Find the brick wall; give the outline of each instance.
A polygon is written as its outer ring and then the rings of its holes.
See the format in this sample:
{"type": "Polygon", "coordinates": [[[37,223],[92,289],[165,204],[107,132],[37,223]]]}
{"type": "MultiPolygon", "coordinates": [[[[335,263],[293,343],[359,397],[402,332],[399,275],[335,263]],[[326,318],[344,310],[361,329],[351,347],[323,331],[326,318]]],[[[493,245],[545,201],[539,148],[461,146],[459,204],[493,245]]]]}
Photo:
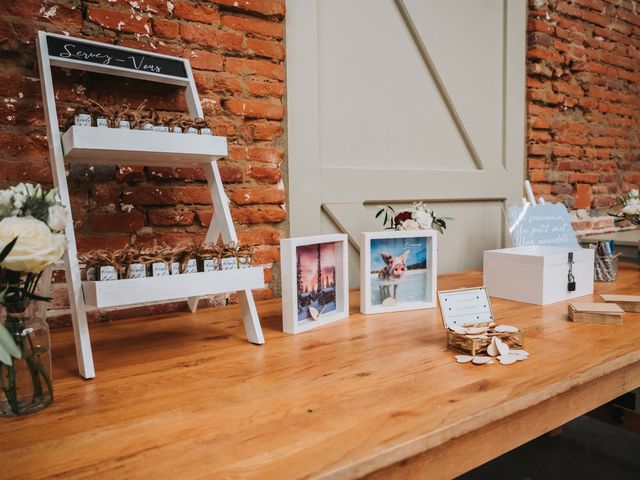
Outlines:
{"type": "MultiPolygon", "coordinates": [[[[279,259],[278,243],[286,229],[285,193],[281,170],[285,155],[284,146],[284,0],[214,0],[210,1],[158,0],[18,0],[0,4],[0,186],[4,186],[25,180],[51,185],[51,178],[35,50],[36,30],[45,30],[182,57],[190,59],[206,117],[214,124],[215,134],[229,137],[229,156],[219,163],[240,240],[256,244],[255,261],[266,266],[267,288],[257,293],[259,299],[273,296],[273,266],[279,259]]],[[[203,172],[197,169],[142,168],[123,165],[119,167],[71,166],[68,176],[79,249],[118,248],[128,243],[147,244],[156,240],[174,244],[183,240],[202,240],[211,218],[210,200],[203,172]]],[[[159,112],[186,111],[185,100],[177,88],[112,77],[56,69],[54,76],[60,117],[89,97],[107,105],[125,98],[134,105],[146,98],[159,112]]],[[[152,311],[168,311],[186,309],[182,302],[149,309],[91,313],[92,322],[152,311]]],[[[67,322],[64,283],[59,283],[53,306],[61,324],[67,322]]],[[[225,299],[209,300],[216,305],[225,299]]]]}
{"type": "Polygon", "coordinates": [[[607,207],[617,202],[617,196],[640,183],[640,2],[627,0],[530,0],[528,32],[528,174],[536,193],[549,200],[565,202],[574,209],[574,227],[585,232],[611,230],[614,222],[603,213],[607,207]]]}

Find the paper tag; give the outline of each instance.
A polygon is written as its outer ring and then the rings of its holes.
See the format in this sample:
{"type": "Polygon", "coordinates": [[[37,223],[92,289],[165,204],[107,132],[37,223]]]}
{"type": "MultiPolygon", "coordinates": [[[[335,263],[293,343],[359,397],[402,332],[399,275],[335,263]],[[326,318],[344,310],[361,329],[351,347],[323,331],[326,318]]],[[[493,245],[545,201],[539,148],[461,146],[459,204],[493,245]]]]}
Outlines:
{"type": "Polygon", "coordinates": [[[249,268],[252,266],[252,262],[250,257],[240,257],[239,256],[238,261],[239,268],[249,268]]]}
{"type": "Polygon", "coordinates": [[[130,122],[126,120],[121,120],[119,123],[119,128],[122,129],[130,129],[130,122]]]}
{"type": "Polygon", "coordinates": [[[485,287],[479,288],[473,288],[438,292],[438,296],[440,308],[445,326],[448,328],[455,326],[462,326],[471,325],[483,322],[489,322],[493,321],[493,317],[489,298],[485,287]]]}
{"type": "Polygon", "coordinates": [[[180,266],[179,262],[172,262],[170,266],[171,268],[171,275],[179,275],[180,273],[180,266]]]}
{"type": "Polygon", "coordinates": [[[221,261],[221,268],[222,270],[226,270],[237,269],[238,267],[238,263],[236,258],[234,257],[229,257],[227,258],[222,258],[221,261]]]}
{"type": "Polygon", "coordinates": [[[92,118],[91,115],[87,114],[79,114],[75,116],[74,122],[75,126],[82,127],[90,127],[92,122],[92,118]]]}
{"type": "Polygon", "coordinates": [[[111,266],[103,266],[99,268],[99,280],[102,281],[109,281],[118,280],[118,276],[115,267],[111,266]]]}
{"type": "Polygon", "coordinates": [[[148,123],[144,125],[142,129],[145,131],[154,131],[155,127],[153,124],[149,123],[148,123]]]}
{"type": "Polygon", "coordinates": [[[96,271],[95,267],[91,267],[86,270],[86,280],[89,281],[96,281],[96,271]]]}
{"type": "Polygon", "coordinates": [[[190,274],[193,273],[197,273],[197,263],[196,259],[191,259],[187,261],[187,262],[184,273],[190,274]]]}
{"type": "Polygon", "coordinates": [[[198,134],[198,130],[197,129],[193,127],[189,127],[186,132],[188,134],[198,134]]]}
{"type": "Polygon", "coordinates": [[[175,133],[182,133],[182,128],[178,126],[175,126],[172,128],[172,132],[175,133]]]}
{"type": "Polygon", "coordinates": [[[203,135],[212,135],[212,132],[210,128],[202,128],[200,132],[203,135]]]}
{"type": "Polygon", "coordinates": [[[131,264],[128,269],[127,272],[127,279],[141,278],[145,278],[146,276],[146,269],[144,264],[131,264]]]}
{"type": "Polygon", "coordinates": [[[159,125],[161,126],[155,126],[154,130],[157,132],[168,132],[169,130],[170,129],[166,126],[159,125]]]}
{"type": "Polygon", "coordinates": [[[107,119],[103,117],[99,117],[96,121],[97,127],[104,128],[108,128],[108,123],[107,119]]]}
{"type": "Polygon", "coordinates": [[[217,270],[216,268],[216,264],[215,259],[206,259],[202,261],[203,269],[204,272],[209,272],[217,270]]]}
{"type": "Polygon", "coordinates": [[[163,276],[167,276],[171,273],[169,273],[169,268],[167,264],[163,262],[152,263],[152,274],[154,277],[163,276]]]}

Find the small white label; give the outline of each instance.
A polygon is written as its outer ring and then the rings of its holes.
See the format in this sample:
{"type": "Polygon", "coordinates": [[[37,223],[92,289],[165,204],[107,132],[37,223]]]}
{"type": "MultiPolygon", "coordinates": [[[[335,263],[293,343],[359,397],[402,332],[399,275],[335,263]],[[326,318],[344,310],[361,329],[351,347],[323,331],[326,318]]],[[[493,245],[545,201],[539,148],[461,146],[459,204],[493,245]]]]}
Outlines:
{"type": "Polygon", "coordinates": [[[250,268],[252,263],[252,261],[250,257],[240,257],[239,256],[238,261],[239,268],[250,268]]]}
{"type": "Polygon", "coordinates": [[[144,131],[153,131],[155,128],[154,124],[148,123],[144,125],[143,128],[144,131]]]}
{"type": "Polygon", "coordinates": [[[178,126],[174,126],[172,130],[173,133],[182,133],[182,128],[178,126]]]}
{"type": "Polygon", "coordinates": [[[196,259],[191,259],[187,262],[184,273],[190,274],[193,273],[197,273],[197,263],[196,259]]]}
{"type": "Polygon", "coordinates": [[[188,134],[198,134],[198,130],[194,127],[189,127],[186,132],[188,134]]]}
{"type": "Polygon", "coordinates": [[[154,277],[163,276],[168,276],[169,274],[169,269],[167,264],[163,262],[152,263],[152,274],[154,277]]]}
{"type": "Polygon", "coordinates": [[[154,130],[157,132],[168,132],[169,130],[170,129],[166,126],[155,126],[154,130]]]}
{"type": "Polygon", "coordinates": [[[222,264],[221,262],[222,270],[226,270],[237,269],[238,267],[238,263],[236,258],[234,257],[230,257],[226,258],[222,258],[222,264]]]}
{"type": "Polygon", "coordinates": [[[119,128],[122,129],[130,129],[130,122],[126,120],[121,120],[119,124],[119,128]]]}
{"type": "Polygon", "coordinates": [[[97,127],[104,128],[108,128],[108,123],[107,119],[103,117],[99,117],[96,121],[97,127]]]}
{"type": "Polygon", "coordinates": [[[99,280],[102,281],[113,281],[118,279],[117,271],[116,271],[115,267],[111,266],[102,266],[99,270],[99,280]]]}
{"type": "Polygon", "coordinates": [[[127,278],[129,279],[140,278],[145,278],[146,276],[146,269],[144,264],[133,264],[129,266],[127,273],[127,278]]]}
{"type": "Polygon", "coordinates": [[[179,275],[180,273],[180,266],[179,262],[172,262],[171,265],[171,275],[179,275]]]}
{"type": "Polygon", "coordinates": [[[91,123],[92,119],[91,115],[87,114],[79,114],[75,116],[75,121],[74,119],[75,126],[82,127],[90,127],[92,122],[91,123]]]}
{"type": "Polygon", "coordinates": [[[212,135],[212,132],[210,128],[202,128],[200,132],[203,135],[212,135]]]}
{"type": "Polygon", "coordinates": [[[89,281],[95,281],[96,279],[96,271],[95,267],[91,267],[86,270],[86,280],[89,281]]]}
{"type": "Polygon", "coordinates": [[[215,271],[216,269],[215,260],[213,259],[206,259],[202,261],[203,265],[203,270],[204,272],[208,272],[215,271]]]}

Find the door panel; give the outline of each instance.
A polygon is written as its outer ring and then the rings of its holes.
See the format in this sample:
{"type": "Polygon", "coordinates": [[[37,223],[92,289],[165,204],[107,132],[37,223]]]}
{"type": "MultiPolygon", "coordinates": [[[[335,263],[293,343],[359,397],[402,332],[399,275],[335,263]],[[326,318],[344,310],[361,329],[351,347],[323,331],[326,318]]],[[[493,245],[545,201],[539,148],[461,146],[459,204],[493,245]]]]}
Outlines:
{"type": "MultiPolygon", "coordinates": [[[[440,244],[440,271],[451,271],[480,266],[483,250],[503,245],[502,202],[518,200],[521,196],[525,154],[525,45],[526,1],[472,0],[289,0],[287,33],[289,205],[292,236],[338,231],[348,232],[355,250],[360,231],[381,229],[374,219],[376,204],[392,204],[396,209],[418,199],[430,202],[439,214],[455,217],[440,244]]],[[[352,278],[356,280],[357,257],[352,278]]]]}

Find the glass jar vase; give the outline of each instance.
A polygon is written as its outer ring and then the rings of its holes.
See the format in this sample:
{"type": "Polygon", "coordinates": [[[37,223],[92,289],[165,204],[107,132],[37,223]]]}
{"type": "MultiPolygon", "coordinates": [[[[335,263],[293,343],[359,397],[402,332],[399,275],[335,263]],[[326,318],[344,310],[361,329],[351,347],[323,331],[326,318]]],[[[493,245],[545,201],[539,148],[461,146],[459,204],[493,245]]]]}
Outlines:
{"type": "Polygon", "coordinates": [[[6,328],[21,352],[21,358],[13,358],[11,366],[0,362],[0,416],[10,416],[23,415],[36,412],[48,406],[53,401],[53,390],[51,376],[51,364],[50,331],[46,319],[46,309],[38,308],[39,301],[31,301],[24,304],[16,304],[0,307],[0,321],[6,328]]]}

